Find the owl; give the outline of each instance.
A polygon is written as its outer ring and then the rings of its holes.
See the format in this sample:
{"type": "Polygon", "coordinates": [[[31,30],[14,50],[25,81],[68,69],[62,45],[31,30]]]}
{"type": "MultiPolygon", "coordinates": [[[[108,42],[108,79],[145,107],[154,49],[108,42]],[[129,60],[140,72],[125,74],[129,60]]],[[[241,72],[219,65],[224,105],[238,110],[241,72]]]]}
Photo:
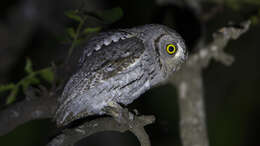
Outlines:
{"type": "Polygon", "coordinates": [[[171,75],[180,68],[187,58],[187,53],[184,41],[180,35],[174,30],[166,26],[157,24],[149,24],[127,29],[119,29],[100,33],[90,39],[89,40],[83,50],[82,55],[79,59],[79,68],[66,84],[62,94],[58,99],[58,106],[54,116],[57,126],[64,126],[75,120],[92,115],[101,115],[105,114],[113,117],[120,122],[122,109],[122,105],[127,105],[131,103],[146,91],[155,86],[166,81],[170,75],[171,75]]]}

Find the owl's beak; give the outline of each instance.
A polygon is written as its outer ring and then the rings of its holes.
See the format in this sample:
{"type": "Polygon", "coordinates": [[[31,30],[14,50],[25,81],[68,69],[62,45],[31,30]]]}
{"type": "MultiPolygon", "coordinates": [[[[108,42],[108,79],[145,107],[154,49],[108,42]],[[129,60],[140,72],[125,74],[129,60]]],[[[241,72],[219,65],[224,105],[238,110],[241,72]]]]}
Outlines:
{"type": "Polygon", "coordinates": [[[184,63],[188,58],[188,52],[186,48],[185,47],[183,48],[178,44],[177,43],[178,47],[179,48],[183,51],[182,52],[180,56],[181,63],[184,63]]]}
{"type": "Polygon", "coordinates": [[[182,61],[185,62],[188,58],[189,54],[187,50],[188,49],[183,50],[185,51],[184,54],[183,58],[182,56],[182,61]]]}

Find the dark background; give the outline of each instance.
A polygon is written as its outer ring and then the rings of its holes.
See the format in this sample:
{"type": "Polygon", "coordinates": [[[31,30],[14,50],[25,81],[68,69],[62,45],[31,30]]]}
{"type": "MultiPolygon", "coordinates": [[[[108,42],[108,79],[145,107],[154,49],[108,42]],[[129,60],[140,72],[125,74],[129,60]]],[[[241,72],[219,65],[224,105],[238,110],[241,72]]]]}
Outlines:
{"type": "MultiPolygon", "coordinates": [[[[204,16],[197,16],[193,9],[186,4],[175,3],[160,5],[152,0],[116,0],[112,1],[92,0],[79,1],[59,0],[2,0],[0,7],[0,84],[5,84],[11,82],[17,82],[25,75],[24,68],[27,56],[32,60],[34,69],[39,69],[50,66],[52,62],[61,62],[67,54],[69,45],[62,42],[67,28],[75,24],[63,14],[64,12],[84,7],[87,11],[94,11],[116,7],[121,7],[123,11],[124,15],[120,20],[110,25],[103,26],[103,30],[115,28],[122,28],[151,23],[165,24],[176,29],[184,38],[191,53],[193,52],[199,37],[203,34],[208,41],[212,39],[211,34],[218,29],[226,25],[231,21],[238,23],[248,18],[256,13],[260,8],[257,1],[238,1],[234,4],[228,1],[220,3],[215,0],[204,2],[201,5],[206,14],[212,9],[217,8],[217,12],[202,24],[199,18],[204,16]]],[[[228,67],[214,61],[210,63],[209,67],[204,70],[203,75],[204,79],[207,123],[210,142],[210,146],[259,146],[260,101],[259,84],[260,80],[259,65],[260,28],[260,24],[254,24],[249,31],[237,40],[230,42],[225,50],[236,58],[232,66],[228,67]]],[[[145,127],[152,141],[152,145],[177,146],[181,145],[178,124],[179,117],[178,112],[177,97],[175,87],[168,85],[155,88],[147,92],[140,98],[130,105],[131,108],[136,108],[141,114],[152,114],[156,115],[156,123],[145,127]]],[[[49,119],[32,121],[20,126],[10,133],[0,137],[0,145],[20,146],[41,145],[45,145],[53,135],[54,125],[49,119]]],[[[121,145],[130,146],[139,145],[133,134],[127,133],[105,132],[93,135],[79,142],[78,145],[85,144],[91,146],[114,145],[121,145]]],[[[4,97],[1,97],[0,102],[4,104],[4,97]]]]}

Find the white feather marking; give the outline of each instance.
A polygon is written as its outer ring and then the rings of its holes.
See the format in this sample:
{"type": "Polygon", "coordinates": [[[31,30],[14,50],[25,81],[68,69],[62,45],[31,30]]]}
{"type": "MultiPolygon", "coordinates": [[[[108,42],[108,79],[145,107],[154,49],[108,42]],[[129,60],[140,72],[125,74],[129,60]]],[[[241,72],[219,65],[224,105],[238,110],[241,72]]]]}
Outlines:
{"type": "Polygon", "coordinates": [[[102,46],[98,45],[95,47],[95,51],[97,51],[101,49],[101,47],[102,46]]]}
{"type": "Polygon", "coordinates": [[[177,42],[178,50],[175,56],[177,57],[177,58],[185,56],[184,55],[183,49],[177,42]]]}
{"type": "Polygon", "coordinates": [[[109,38],[104,40],[104,45],[107,46],[111,43],[111,40],[109,38]]]}
{"type": "Polygon", "coordinates": [[[111,38],[113,42],[118,42],[119,38],[119,37],[115,35],[114,34],[111,38]]]}

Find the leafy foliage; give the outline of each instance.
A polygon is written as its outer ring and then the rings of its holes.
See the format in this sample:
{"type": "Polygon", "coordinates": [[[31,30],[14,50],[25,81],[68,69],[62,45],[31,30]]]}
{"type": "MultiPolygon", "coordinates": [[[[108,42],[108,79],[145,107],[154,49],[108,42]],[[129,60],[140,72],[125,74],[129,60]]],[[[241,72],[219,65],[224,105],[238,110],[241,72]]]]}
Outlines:
{"type": "Polygon", "coordinates": [[[82,16],[79,15],[79,10],[73,10],[75,11],[71,10],[66,12],[65,11],[65,15],[69,18],[78,22],[83,22],[84,21],[84,17],[83,19],[82,16]]]}
{"type": "Polygon", "coordinates": [[[6,104],[9,104],[15,101],[18,94],[21,88],[24,93],[26,93],[25,92],[29,86],[33,85],[37,85],[40,84],[41,80],[39,79],[41,78],[46,81],[50,83],[52,83],[54,79],[54,75],[51,69],[52,68],[46,68],[36,71],[33,70],[32,63],[30,59],[28,59],[27,58],[25,67],[24,69],[27,74],[27,75],[18,82],[15,84],[16,83],[12,83],[5,85],[0,85],[0,93],[5,92],[9,92],[9,94],[6,99],[6,104]]]}
{"type": "Polygon", "coordinates": [[[251,16],[250,19],[253,25],[259,24],[260,18],[260,9],[259,9],[256,15],[251,16]]]}
{"type": "Polygon", "coordinates": [[[98,32],[101,30],[101,27],[96,27],[94,28],[88,28],[84,29],[83,33],[87,34],[91,33],[98,32]]]}
{"type": "Polygon", "coordinates": [[[97,12],[97,16],[99,16],[106,24],[110,24],[115,22],[119,20],[119,19],[123,17],[123,10],[119,7],[115,7],[117,8],[113,8],[109,10],[106,10],[97,12]]]}
{"type": "MultiPolygon", "coordinates": [[[[12,83],[4,85],[0,85],[0,93],[6,92],[10,92],[9,93],[6,99],[6,104],[9,104],[15,101],[17,96],[20,91],[21,90],[22,90],[24,94],[25,92],[29,86],[33,85],[37,85],[41,83],[41,79],[42,79],[50,83],[52,83],[54,79],[54,74],[50,67],[35,71],[33,69],[33,65],[30,59],[26,59],[26,64],[24,69],[27,74],[27,75],[18,82],[16,83],[12,83]]],[[[69,11],[65,12],[66,16],[74,21],[78,24],[76,28],[70,26],[67,30],[67,36],[69,37],[69,41],[71,44],[69,51],[68,56],[70,56],[72,52],[76,45],[77,45],[84,39],[86,35],[99,32],[102,28],[101,26],[93,27],[83,27],[86,23],[87,17],[91,17],[86,14],[83,13],[78,10],[72,10],[74,11],[69,11]]],[[[112,9],[102,11],[94,12],[97,17],[102,20],[104,24],[109,24],[113,23],[117,21],[123,16],[123,12],[121,8],[117,7],[112,9]]]]}

